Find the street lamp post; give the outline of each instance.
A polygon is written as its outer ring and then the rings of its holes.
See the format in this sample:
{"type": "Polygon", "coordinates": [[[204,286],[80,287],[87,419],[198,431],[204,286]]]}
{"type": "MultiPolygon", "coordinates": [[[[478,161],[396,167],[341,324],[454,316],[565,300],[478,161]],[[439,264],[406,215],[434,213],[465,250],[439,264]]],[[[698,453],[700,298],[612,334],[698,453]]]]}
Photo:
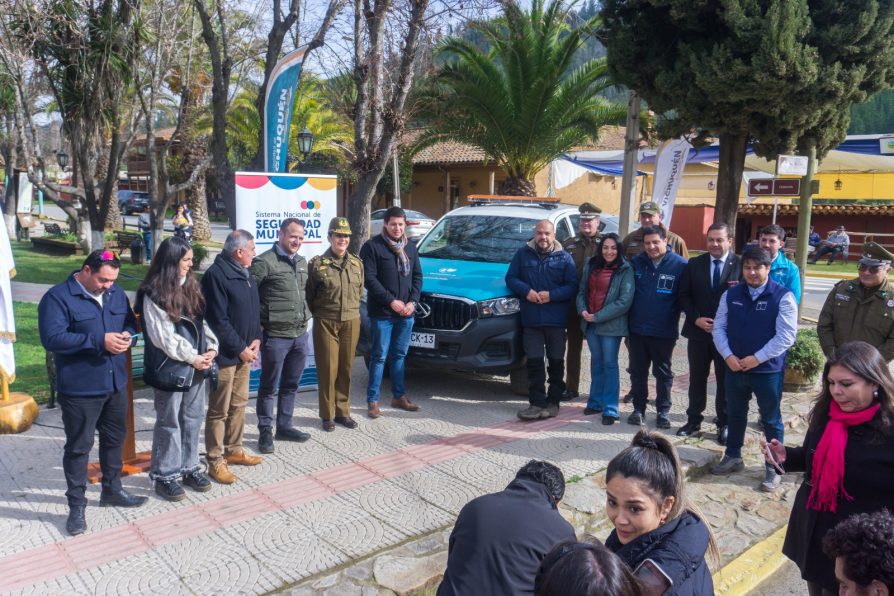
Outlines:
{"type": "Polygon", "coordinates": [[[59,166],[64,171],[68,164],[68,157],[67,153],[63,150],[59,150],[56,154],[56,159],[59,166]]]}
{"type": "Polygon", "coordinates": [[[301,131],[297,133],[297,139],[299,151],[302,155],[302,164],[306,161],[308,156],[312,151],[315,138],[312,132],[305,126],[301,131]]]}

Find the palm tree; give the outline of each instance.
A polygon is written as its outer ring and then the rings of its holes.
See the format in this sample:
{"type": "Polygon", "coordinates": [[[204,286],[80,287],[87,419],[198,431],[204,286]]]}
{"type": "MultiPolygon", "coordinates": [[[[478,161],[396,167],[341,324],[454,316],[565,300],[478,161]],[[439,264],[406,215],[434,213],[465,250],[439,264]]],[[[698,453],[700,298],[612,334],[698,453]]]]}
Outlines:
{"type": "Polygon", "coordinates": [[[600,128],[607,124],[624,123],[627,106],[610,102],[598,94],[611,86],[604,60],[592,60],[572,69],[572,57],[583,44],[584,36],[594,34],[599,19],[595,17],[571,27],[572,16],[561,0],[556,0],[544,8],[543,0],[533,0],[530,12],[525,12],[514,3],[504,3],[504,18],[478,25],[489,49],[482,49],[465,39],[453,37],[444,40],[437,51],[449,61],[434,75],[431,86],[423,93],[424,103],[432,123],[426,145],[446,139],[476,145],[505,170],[508,176],[501,190],[502,194],[535,196],[534,175],[554,159],[573,147],[598,138],[600,128]]]}

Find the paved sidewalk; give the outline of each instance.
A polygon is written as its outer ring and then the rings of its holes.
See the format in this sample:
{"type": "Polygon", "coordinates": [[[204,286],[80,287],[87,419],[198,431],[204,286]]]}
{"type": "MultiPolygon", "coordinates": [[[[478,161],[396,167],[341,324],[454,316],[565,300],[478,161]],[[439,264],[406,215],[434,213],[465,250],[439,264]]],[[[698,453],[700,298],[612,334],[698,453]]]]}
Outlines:
{"type": "MultiPolygon", "coordinates": [[[[628,444],[636,428],[623,423],[631,406],[622,407],[622,424],[604,428],[597,417],[582,416],[582,399],[563,408],[558,418],[523,424],[514,415],[524,403],[510,393],[507,379],[408,371],[408,386],[422,410],[415,414],[384,408],[384,416],[375,422],[363,417],[366,373],[359,358],[354,367],[353,405],[360,429],[322,433],[316,413],[316,392],[301,393],[296,414],[297,427],[311,430],[312,440],[304,444],[276,442],[277,452],[255,468],[233,468],[241,481],[201,494],[189,491],[187,501],[171,504],[156,497],[145,475],[124,479],[126,489],[151,497],[147,506],[134,510],[98,507],[98,486],[88,488],[87,534],[72,539],[65,534],[66,508],[61,460],[63,440],[58,410],[43,410],[36,426],[23,435],[0,436],[0,593],[45,594],[95,593],[264,593],[295,586],[297,593],[362,594],[404,593],[424,585],[442,570],[447,535],[460,508],[475,496],[502,489],[525,462],[533,458],[554,461],[571,481],[563,512],[580,528],[604,538],[606,530],[599,476],[610,458],[628,444]],[[410,550],[409,564],[399,549],[410,550]]],[[[789,478],[784,493],[767,497],[754,491],[761,471],[756,465],[729,479],[700,478],[693,488],[708,520],[715,526],[725,558],[731,557],[784,523],[794,485],[789,478]]],[[[684,422],[688,382],[684,339],[675,350],[674,430],[684,422]]],[[[137,450],[149,450],[153,417],[150,391],[141,391],[136,400],[137,450]]],[[[681,448],[694,476],[718,453],[712,435],[681,448]]],[[[246,427],[246,445],[254,451],[257,438],[252,400],[246,427]]],[[[650,406],[647,423],[654,426],[654,408],[650,406]]]]}

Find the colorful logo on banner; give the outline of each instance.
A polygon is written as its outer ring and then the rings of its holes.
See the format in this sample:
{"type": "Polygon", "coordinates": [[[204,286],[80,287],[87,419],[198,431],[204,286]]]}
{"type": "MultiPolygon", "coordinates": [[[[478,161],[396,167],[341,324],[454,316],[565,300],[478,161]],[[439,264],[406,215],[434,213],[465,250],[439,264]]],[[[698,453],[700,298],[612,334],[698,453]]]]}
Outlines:
{"type": "Polygon", "coordinates": [[[237,202],[237,227],[250,231],[254,235],[257,246],[271,245],[277,241],[279,227],[282,220],[288,218],[297,218],[305,224],[305,239],[301,254],[307,257],[322,253],[329,220],[336,215],[337,203],[336,191],[337,179],[333,176],[308,176],[291,174],[237,173],[235,177],[237,202]]]}
{"type": "Polygon", "coordinates": [[[276,65],[270,78],[266,92],[264,112],[264,134],[265,168],[267,172],[286,172],[289,141],[290,123],[294,101],[295,91],[302,69],[303,61],[307,46],[303,46],[282,58],[276,65]]]}

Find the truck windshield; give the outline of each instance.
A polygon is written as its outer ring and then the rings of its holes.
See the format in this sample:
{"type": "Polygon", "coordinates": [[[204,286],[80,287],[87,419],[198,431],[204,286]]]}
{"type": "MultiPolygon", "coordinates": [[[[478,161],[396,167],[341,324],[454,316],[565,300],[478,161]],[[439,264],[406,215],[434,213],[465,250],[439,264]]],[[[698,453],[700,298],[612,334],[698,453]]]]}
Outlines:
{"type": "Polygon", "coordinates": [[[427,234],[418,247],[418,255],[430,258],[498,263],[509,263],[518,249],[531,239],[538,220],[523,218],[509,218],[502,216],[461,216],[445,217],[427,234]]]}

